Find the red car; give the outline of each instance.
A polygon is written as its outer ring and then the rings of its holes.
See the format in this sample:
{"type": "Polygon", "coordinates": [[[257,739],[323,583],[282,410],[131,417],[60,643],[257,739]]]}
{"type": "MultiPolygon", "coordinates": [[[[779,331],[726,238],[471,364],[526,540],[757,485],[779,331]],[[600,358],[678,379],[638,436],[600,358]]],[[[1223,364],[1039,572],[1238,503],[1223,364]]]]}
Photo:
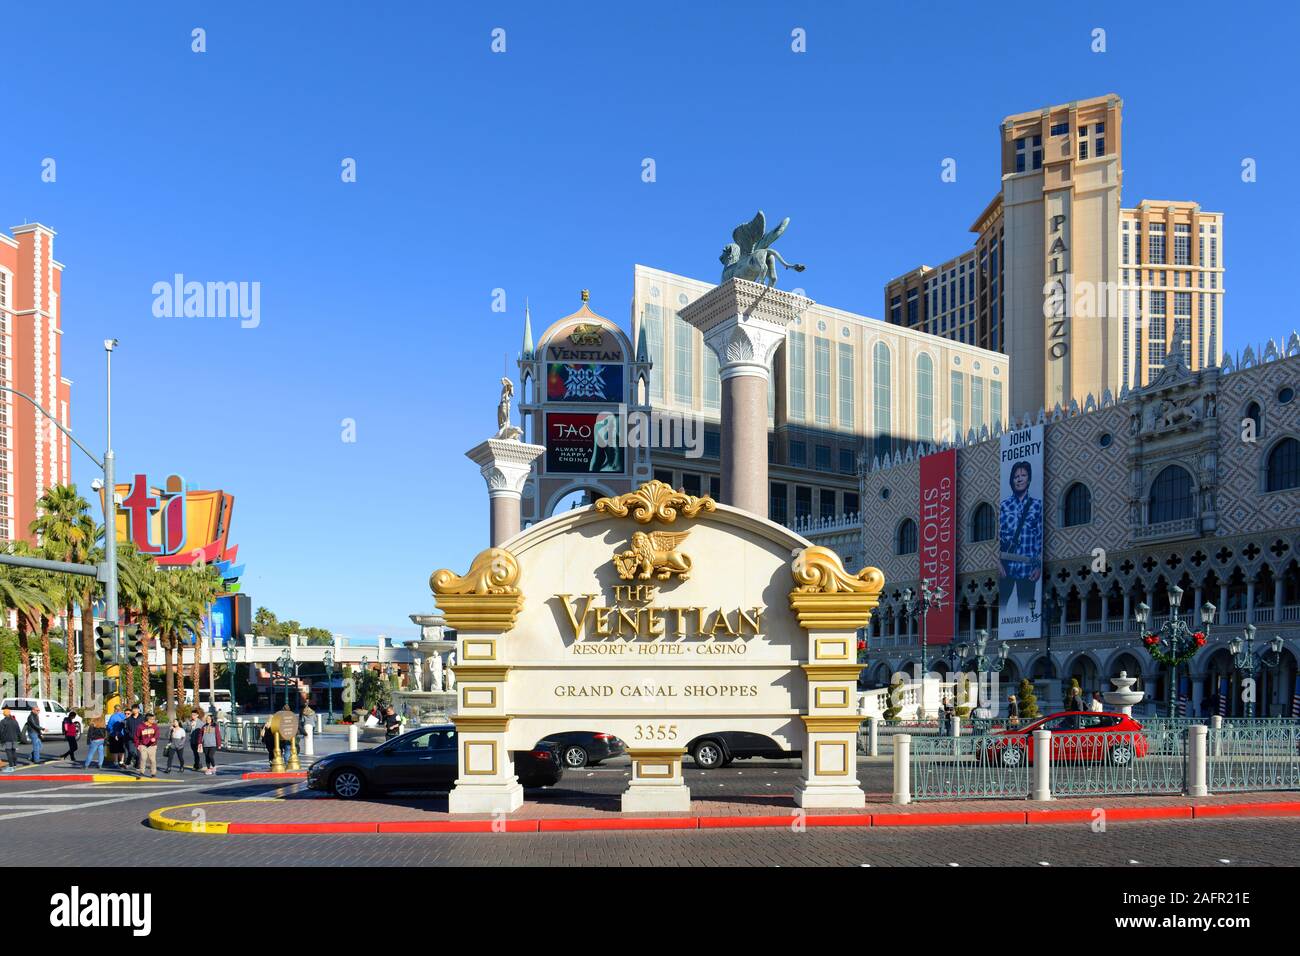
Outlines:
{"type": "Polygon", "coordinates": [[[1108,762],[1122,767],[1148,754],[1148,744],[1140,723],[1123,713],[1070,711],[1049,715],[1017,729],[999,732],[987,742],[978,755],[982,760],[1011,768],[1034,763],[1034,731],[1051,730],[1052,760],[1072,762],[1108,762]]]}

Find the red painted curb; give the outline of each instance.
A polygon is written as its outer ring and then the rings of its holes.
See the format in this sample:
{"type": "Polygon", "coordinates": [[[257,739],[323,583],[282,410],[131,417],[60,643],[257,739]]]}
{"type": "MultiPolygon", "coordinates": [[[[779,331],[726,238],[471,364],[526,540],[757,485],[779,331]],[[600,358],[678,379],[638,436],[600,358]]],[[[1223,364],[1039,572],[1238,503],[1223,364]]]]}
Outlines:
{"type": "Polygon", "coordinates": [[[304,779],[307,775],[307,771],[285,771],[281,772],[246,772],[241,775],[242,779],[280,779],[284,778],[299,779],[304,779]]]}
{"type": "MultiPolygon", "coordinates": [[[[1123,807],[1107,808],[1103,805],[1099,807],[1107,821],[1136,820],[1189,819],[1193,817],[1193,807],[1187,806],[1141,807],[1123,807]]],[[[1095,809],[1081,810],[1051,810],[1029,811],[1025,815],[1027,824],[1052,824],[1090,822],[1097,817],[1095,809]]]]}
{"type": "Polygon", "coordinates": [[[352,823],[348,822],[326,823],[294,823],[288,824],[266,823],[232,823],[228,825],[227,833],[262,834],[356,833],[378,833],[379,823],[352,823]]]}
{"type": "Polygon", "coordinates": [[[698,818],[698,825],[699,829],[722,828],[779,828],[791,826],[797,818],[792,814],[784,816],[724,816],[702,817],[698,818]]]}
{"type": "Polygon", "coordinates": [[[479,820],[475,821],[415,821],[378,823],[378,833],[458,833],[473,832],[477,833],[494,832],[538,832],[538,820],[506,820],[502,821],[479,820]]]}
{"type": "Polygon", "coordinates": [[[1193,818],[1235,816],[1289,816],[1300,815],[1300,802],[1279,802],[1262,804],[1248,804],[1206,805],[1193,807],[1193,818]]]}
{"type": "Polygon", "coordinates": [[[15,774],[0,776],[0,782],[42,781],[47,782],[53,781],[74,782],[95,782],[92,774],[65,774],[61,775],[49,774],[15,774]]]}
{"type": "Polygon", "coordinates": [[[964,811],[962,812],[929,812],[874,814],[871,818],[872,825],[878,827],[921,826],[988,825],[1023,824],[1027,821],[1025,811],[1000,811],[988,812],[964,811]]]}
{"type": "Polygon", "coordinates": [[[667,818],[587,819],[581,818],[544,820],[539,820],[539,831],[582,831],[605,830],[668,830],[697,829],[699,825],[699,818],[667,818]]]}

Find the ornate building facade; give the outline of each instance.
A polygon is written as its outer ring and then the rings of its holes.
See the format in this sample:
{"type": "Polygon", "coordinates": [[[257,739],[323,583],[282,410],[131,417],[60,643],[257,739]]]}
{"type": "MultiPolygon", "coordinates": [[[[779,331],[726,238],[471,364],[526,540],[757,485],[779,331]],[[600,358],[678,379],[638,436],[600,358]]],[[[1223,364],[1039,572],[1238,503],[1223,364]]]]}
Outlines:
{"type": "MultiPolygon", "coordinates": [[[[1147,385],[1114,398],[1109,393],[1025,418],[1045,425],[1045,459],[1044,639],[1011,642],[1002,684],[1032,678],[1049,708],[1061,701],[1062,687],[1075,677],[1086,692],[1110,690],[1109,677],[1139,674],[1150,705],[1166,700],[1168,672],[1143,649],[1132,611],[1143,601],[1153,609],[1149,630],[1157,630],[1170,613],[1168,587],[1184,588],[1183,615],[1195,623],[1205,600],[1218,606],[1206,646],[1193,658],[1178,688],[1191,714],[1243,712],[1243,677],[1234,665],[1227,645],[1253,624],[1257,652],[1279,635],[1284,641],[1280,665],[1257,674],[1255,714],[1285,716],[1295,712],[1300,641],[1300,466],[1300,338],[1293,332],[1283,348],[1274,343],[1193,372],[1178,341],[1164,357],[1163,368],[1147,385]]],[[[919,446],[904,453],[866,462],[861,481],[861,553],[878,557],[888,584],[869,631],[866,680],[879,687],[896,671],[914,672],[923,652],[915,623],[903,612],[902,589],[919,587],[915,527],[918,515],[919,459],[939,446],[919,446]]],[[[999,431],[997,427],[957,446],[957,588],[955,645],[985,630],[997,638],[998,562],[995,515],[999,497],[999,431]]],[[[963,666],[945,647],[928,647],[928,668],[943,673],[963,666]]],[[[840,531],[808,536],[835,547],[840,531]]]]}

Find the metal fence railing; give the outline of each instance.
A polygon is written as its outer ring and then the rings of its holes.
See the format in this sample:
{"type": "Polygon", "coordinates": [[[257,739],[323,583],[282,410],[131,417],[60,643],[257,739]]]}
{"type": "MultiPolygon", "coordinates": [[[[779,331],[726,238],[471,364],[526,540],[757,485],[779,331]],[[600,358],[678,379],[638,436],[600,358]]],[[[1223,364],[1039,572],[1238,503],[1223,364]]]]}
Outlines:
{"type": "Polygon", "coordinates": [[[1223,728],[1209,730],[1207,744],[1207,787],[1211,793],[1222,792],[1300,789],[1300,725],[1294,721],[1270,722],[1247,725],[1229,725],[1226,721],[1223,728]]]}
{"type": "Polygon", "coordinates": [[[933,800],[969,798],[1028,797],[1031,789],[1030,765],[1028,760],[1006,761],[989,744],[995,739],[986,736],[944,737],[912,737],[910,757],[910,792],[913,800],[933,800]]]}
{"type": "Polygon", "coordinates": [[[240,721],[235,723],[225,722],[218,722],[222,740],[222,750],[249,752],[259,751],[266,752],[261,738],[262,730],[262,725],[256,722],[248,721],[240,721]]]}
{"type": "Polygon", "coordinates": [[[1186,789],[1187,771],[1186,733],[1171,732],[1153,735],[1132,730],[1080,735],[1066,733],[1053,735],[1049,788],[1054,797],[1074,796],[1148,794],[1181,794],[1186,789]]]}

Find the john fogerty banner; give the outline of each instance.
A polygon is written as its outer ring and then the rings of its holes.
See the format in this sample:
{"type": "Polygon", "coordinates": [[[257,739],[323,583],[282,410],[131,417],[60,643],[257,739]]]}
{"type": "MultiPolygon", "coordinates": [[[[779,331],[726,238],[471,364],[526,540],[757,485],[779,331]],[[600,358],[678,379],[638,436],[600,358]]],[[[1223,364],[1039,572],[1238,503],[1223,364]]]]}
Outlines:
{"type": "Polygon", "coordinates": [[[549,363],[547,367],[547,400],[555,402],[600,402],[619,403],[623,401],[623,366],[612,364],[573,364],[549,363]]]}
{"type": "Polygon", "coordinates": [[[998,518],[999,554],[999,637],[1003,640],[1041,637],[1044,611],[1042,595],[1044,530],[1043,477],[1044,427],[1038,425],[1004,433],[1000,443],[1000,502],[998,518]]]}
{"type": "Polygon", "coordinates": [[[929,612],[927,619],[927,636],[929,644],[950,644],[954,638],[955,617],[954,613],[956,581],[956,449],[922,457],[920,461],[919,542],[919,575],[929,581],[931,588],[941,588],[946,595],[943,605],[929,612]]]}

